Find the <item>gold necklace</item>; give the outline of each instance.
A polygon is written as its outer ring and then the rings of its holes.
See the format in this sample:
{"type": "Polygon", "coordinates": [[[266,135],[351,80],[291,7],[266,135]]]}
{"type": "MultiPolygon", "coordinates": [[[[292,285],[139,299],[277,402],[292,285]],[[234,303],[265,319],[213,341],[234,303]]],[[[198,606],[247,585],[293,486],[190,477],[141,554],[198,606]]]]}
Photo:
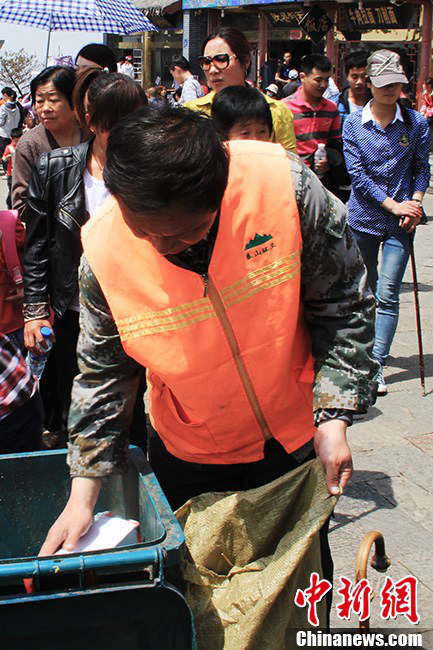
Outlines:
{"type": "Polygon", "coordinates": [[[92,158],[96,163],[102,175],[104,167],[101,164],[95,154],[92,154],[92,158]]]}
{"type": "Polygon", "coordinates": [[[94,140],[92,147],[92,160],[94,160],[102,176],[103,173],[104,165],[102,165],[98,158],[95,145],[95,141],[94,140]]]}

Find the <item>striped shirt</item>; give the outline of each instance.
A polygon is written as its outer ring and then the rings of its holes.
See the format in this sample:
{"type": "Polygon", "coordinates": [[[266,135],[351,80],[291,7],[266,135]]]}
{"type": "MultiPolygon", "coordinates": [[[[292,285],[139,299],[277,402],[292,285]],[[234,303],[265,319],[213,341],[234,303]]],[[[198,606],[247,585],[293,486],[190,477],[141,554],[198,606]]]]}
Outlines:
{"type": "Polygon", "coordinates": [[[331,139],[341,140],[341,120],[335,103],[329,100],[322,98],[319,104],[314,107],[309,104],[305,98],[302,85],[296,93],[280,101],[284,104],[292,111],[294,119],[294,126],[298,155],[309,165],[311,165],[312,159],[319,143],[328,144],[331,139]]]}
{"type": "Polygon", "coordinates": [[[34,393],[36,389],[36,380],[32,375],[23,356],[15,344],[6,336],[0,333],[0,420],[11,414],[15,410],[26,402],[34,393]]]}

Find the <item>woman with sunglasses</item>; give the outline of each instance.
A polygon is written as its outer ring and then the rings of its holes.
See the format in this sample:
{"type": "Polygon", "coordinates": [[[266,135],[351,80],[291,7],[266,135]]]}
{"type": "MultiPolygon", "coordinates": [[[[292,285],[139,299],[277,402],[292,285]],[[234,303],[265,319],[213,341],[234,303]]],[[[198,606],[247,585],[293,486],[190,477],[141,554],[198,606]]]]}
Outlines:
{"type": "MultiPolygon", "coordinates": [[[[251,63],[250,46],[243,33],[236,29],[228,27],[224,27],[217,32],[208,36],[202,45],[202,56],[199,57],[198,61],[206,76],[207,82],[212,89],[210,93],[193,101],[187,102],[184,106],[192,110],[203,112],[210,116],[212,104],[216,94],[223,89],[230,86],[243,86],[247,84],[246,78],[250,68],[251,63]]],[[[286,149],[296,153],[296,143],[293,126],[293,117],[291,111],[277,100],[265,95],[271,110],[273,125],[272,141],[280,143],[286,149]]]]}

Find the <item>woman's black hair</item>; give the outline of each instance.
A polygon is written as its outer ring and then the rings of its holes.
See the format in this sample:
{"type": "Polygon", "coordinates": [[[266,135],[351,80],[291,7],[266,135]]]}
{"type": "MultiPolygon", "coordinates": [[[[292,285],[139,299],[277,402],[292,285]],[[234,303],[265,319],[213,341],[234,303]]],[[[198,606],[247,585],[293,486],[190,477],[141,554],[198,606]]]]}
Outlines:
{"type": "Polygon", "coordinates": [[[78,53],[76,57],[76,62],[79,56],[89,60],[103,68],[107,68],[108,72],[117,72],[117,61],[114,52],[106,45],[94,43],[90,43],[83,47],[78,53]]]}
{"type": "Polygon", "coordinates": [[[109,131],[120,119],[147,104],[148,100],[144,89],[136,82],[128,76],[118,73],[110,73],[96,67],[89,67],[78,73],[73,95],[74,108],[79,122],[82,128],[89,126],[97,127],[103,131],[109,131]]]}
{"type": "Polygon", "coordinates": [[[224,139],[228,139],[228,135],[231,128],[238,122],[244,122],[252,120],[262,122],[266,124],[271,135],[273,127],[272,115],[268,103],[262,93],[258,90],[249,86],[231,86],[225,88],[216,94],[212,105],[211,114],[212,120],[217,130],[224,139]]]}
{"type": "Polygon", "coordinates": [[[39,87],[51,81],[57,91],[63,95],[67,100],[72,109],[72,94],[76,79],[76,74],[74,68],[63,66],[49,66],[43,70],[35,77],[31,80],[30,87],[32,102],[34,105],[36,97],[36,92],[39,87]]]}

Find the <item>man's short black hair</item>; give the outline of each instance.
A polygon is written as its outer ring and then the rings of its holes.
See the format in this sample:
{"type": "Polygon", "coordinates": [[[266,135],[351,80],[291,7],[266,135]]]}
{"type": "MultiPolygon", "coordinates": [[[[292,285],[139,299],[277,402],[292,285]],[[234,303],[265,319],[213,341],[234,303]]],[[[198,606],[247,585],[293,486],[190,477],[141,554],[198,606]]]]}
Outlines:
{"type": "Polygon", "coordinates": [[[302,57],[300,64],[300,70],[305,74],[311,74],[312,70],[315,69],[319,70],[321,72],[328,72],[332,70],[332,65],[330,60],[327,56],[319,54],[309,54],[302,57]]]}
{"type": "Polygon", "coordinates": [[[16,101],[17,95],[15,91],[10,87],[4,87],[2,90],[2,95],[4,94],[12,99],[12,101],[16,101]]]}
{"type": "Polygon", "coordinates": [[[14,128],[12,129],[11,130],[11,138],[19,138],[22,136],[23,132],[21,128],[14,128]]]}
{"type": "Polygon", "coordinates": [[[73,107],[72,100],[72,94],[76,79],[76,74],[74,68],[63,66],[49,66],[43,70],[35,77],[31,81],[30,88],[33,105],[35,102],[37,89],[41,86],[46,84],[50,81],[52,82],[56,90],[66,98],[71,108],[73,107]]]}
{"type": "Polygon", "coordinates": [[[174,108],[170,107],[156,108],[148,106],[125,118],[112,128],[108,141],[106,164],[104,170],[104,179],[107,189],[117,198],[121,199],[130,211],[138,215],[155,214],[174,207],[180,211],[200,214],[217,210],[222,200],[227,183],[229,162],[228,153],[209,118],[185,108],[174,108]]]}
{"type": "Polygon", "coordinates": [[[190,71],[190,64],[188,60],[184,57],[183,56],[179,56],[173,58],[169,66],[169,69],[172,70],[176,67],[178,67],[185,71],[190,71]]]}
{"type": "Polygon", "coordinates": [[[365,50],[359,50],[349,53],[345,63],[345,72],[347,76],[352,68],[366,68],[367,64],[367,60],[368,54],[365,50]]]}
{"type": "Polygon", "coordinates": [[[262,93],[255,88],[247,86],[229,86],[217,93],[212,104],[211,115],[216,128],[220,134],[224,139],[228,139],[228,135],[231,128],[237,123],[251,120],[264,122],[267,126],[271,135],[273,128],[272,116],[269,105],[262,93]]]}

